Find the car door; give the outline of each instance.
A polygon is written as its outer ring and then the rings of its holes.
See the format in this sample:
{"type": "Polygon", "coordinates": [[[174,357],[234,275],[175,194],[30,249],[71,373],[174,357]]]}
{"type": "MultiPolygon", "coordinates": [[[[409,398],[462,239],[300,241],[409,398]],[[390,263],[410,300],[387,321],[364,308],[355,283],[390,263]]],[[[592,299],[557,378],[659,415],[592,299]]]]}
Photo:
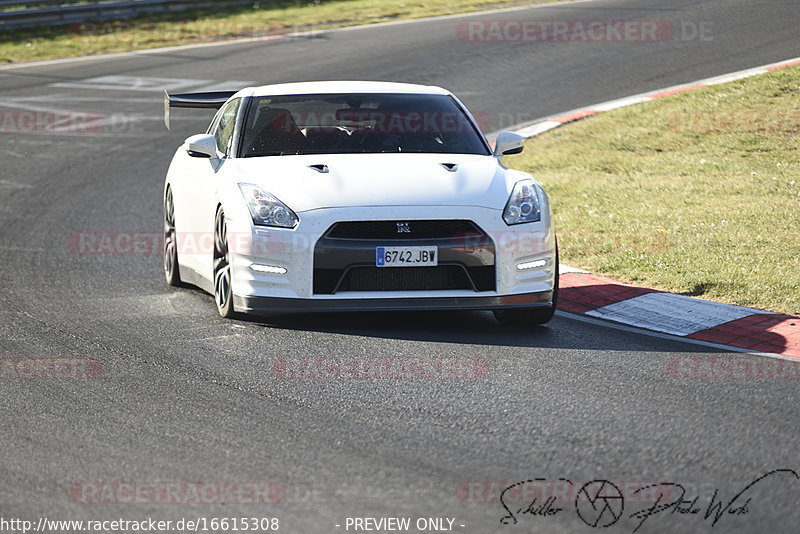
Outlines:
{"type": "Polygon", "coordinates": [[[232,156],[231,149],[237,116],[242,99],[236,98],[224,105],[217,114],[208,132],[215,137],[217,146],[218,158],[188,158],[183,189],[185,204],[181,210],[183,223],[179,229],[183,236],[179,235],[179,248],[183,256],[180,263],[190,267],[209,280],[213,280],[213,242],[214,222],[218,200],[217,190],[222,176],[232,156]]]}

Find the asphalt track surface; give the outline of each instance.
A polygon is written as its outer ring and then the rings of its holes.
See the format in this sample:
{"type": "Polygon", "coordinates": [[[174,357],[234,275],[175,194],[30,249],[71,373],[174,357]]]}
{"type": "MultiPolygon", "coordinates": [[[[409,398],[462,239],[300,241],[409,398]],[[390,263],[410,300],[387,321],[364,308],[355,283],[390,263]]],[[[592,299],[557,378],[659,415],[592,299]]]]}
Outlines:
{"type": "MultiPolygon", "coordinates": [[[[326,33],[269,44],[248,43],[0,70],[2,109],[64,109],[114,115],[116,123],[87,135],[1,134],[0,219],[0,357],[89,357],[103,361],[105,373],[95,380],[1,380],[0,516],[5,519],[175,519],[183,517],[279,517],[283,533],[344,533],[347,516],[455,517],[454,530],[471,533],[591,531],[568,502],[556,516],[523,516],[516,525],[500,525],[505,510],[496,502],[468,502],[456,491],[467,481],[518,481],[540,477],[548,479],[679,482],[704,512],[717,487],[726,502],[758,476],[782,467],[799,471],[797,380],[677,380],[667,371],[673,358],[701,357],[754,362],[758,358],[586,322],[562,313],[547,327],[525,330],[499,328],[488,313],[409,313],[309,315],[263,321],[222,321],[209,295],[190,289],[171,290],[164,285],[159,254],[79,254],[67,242],[80,232],[160,232],[162,180],[173,151],[186,136],[204,130],[209,114],[181,111],[169,133],[161,125],[161,86],[198,91],[226,80],[268,82],[322,79],[372,79],[438,84],[457,92],[471,109],[491,116],[494,126],[505,126],[593,103],[798,56],[800,4],[793,0],[631,1],[601,0],[462,19],[569,20],[635,19],[711,25],[711,40],[673,38],[660,43],[468,43],[456,38],[457,18],[326,33]],[[387,357],[484,358],[489,374],[473,380],[284,380],[272,366],[280,357],[387,357]],[[279,482],[287,496],[279,504],[82,504],[67,492],[75,483],[96,482],[279,482]]],[[[746,514],[725,516],[715,527],[701,516],[666,512],[647,521],[638,532],[795,532],[800,520],[800,481],[780,473],[752,488],[746,514]]],[[[627,499],[624,516],[607,531],[632,531],[638,522],[628,517],[644,505],[627,499]]]]}

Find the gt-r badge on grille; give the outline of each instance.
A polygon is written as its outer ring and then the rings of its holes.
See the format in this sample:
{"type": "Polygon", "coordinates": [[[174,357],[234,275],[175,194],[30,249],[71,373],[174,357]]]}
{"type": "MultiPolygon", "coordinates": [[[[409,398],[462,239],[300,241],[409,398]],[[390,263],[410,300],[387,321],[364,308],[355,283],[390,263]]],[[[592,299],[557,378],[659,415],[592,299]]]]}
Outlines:
{"type": "Polygon", "coordinates": [[[411,233],[411,229],[409,223],[405,222],[398,222],[397,224],[396,222],[397,229],[397,233],[411,233]]]}

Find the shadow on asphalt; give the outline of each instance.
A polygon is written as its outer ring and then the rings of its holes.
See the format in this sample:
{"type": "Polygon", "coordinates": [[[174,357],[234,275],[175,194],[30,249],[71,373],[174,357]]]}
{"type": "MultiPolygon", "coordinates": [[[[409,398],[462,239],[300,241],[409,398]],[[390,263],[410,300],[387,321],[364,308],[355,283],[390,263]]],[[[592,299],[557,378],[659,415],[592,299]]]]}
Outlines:
{"type": "Polygon", "coordinates": [[[561,313],[545,326],[517,327],[501,326],[488,311],[400,311],[395,312],[364,312],[302,313],[283,315],[240,317],[241,321],[267,328],[340,334],[379,338],[429,342],[499,346],[618,351],[623,350],[666,352],[724,352],[710,347],[619,330],[601,325],[582,322],[561,313]]]}

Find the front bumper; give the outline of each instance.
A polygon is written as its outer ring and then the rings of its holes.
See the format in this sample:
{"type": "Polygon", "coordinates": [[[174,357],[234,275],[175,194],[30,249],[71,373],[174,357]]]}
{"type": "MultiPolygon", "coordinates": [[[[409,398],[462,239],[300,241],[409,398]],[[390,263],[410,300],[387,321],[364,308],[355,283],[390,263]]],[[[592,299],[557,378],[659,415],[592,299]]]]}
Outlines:
{"type": "Polygon", "coordinates": [[[467,297],[455,296],[431,297],[427,296],[390,298],[325,298],[301,299],[270,297],[252,297],[234,296],[234,306],[237,311],[253,314],[299,312],[348,311],[453,310],[484,310],[518,308],[551,307],[553,296],[552,290],[547,292],[500,296],[481,296],[467,297]]]}
{"type": "MultiPolygon", "coordinates": [[[[241,217],[228,221],[229,235],[235,233],[238,241],[231,246],[234,304],[236,311],[257,313],[263,311],[446,309],[495,309],[499,308],[547,306],[551,303],[555,279],[555,237],[552,230],[549,209],[544,209],[541,222],[508,226],[502,220],[500,211],[481,207],[459,206],[396,206],[389,207],[329,208],[299,213],[300,222],[294,230],[254,227],[249,218],[241,217]],[[385,291],[335,290],[323,294],[313,285],[321,267],[343,268],[338,255],[331,256],[324,248],[326,232],[335,223],[346,221],[416,221],[433,219],[473,221],[486,234],[488,242],[468,242],[467,250],[458,250],[464,240],[453,240],[460,245],[447,248],[439,243],[443,259],[462,264],[465,269],[494,269],[494,284],[471,288],[421,291],[385,291]],[[282,274],[255,272],[252,267],[255,263],[286,269],[282,274]],[[531,270],[518,270],[518,264],[541,261],[543,265],[531,270]]],[[[374,249],[362,245],[353,245],[358,256],[354,263],[362,263],[365,258],[374,258],[374,249]]]]}

